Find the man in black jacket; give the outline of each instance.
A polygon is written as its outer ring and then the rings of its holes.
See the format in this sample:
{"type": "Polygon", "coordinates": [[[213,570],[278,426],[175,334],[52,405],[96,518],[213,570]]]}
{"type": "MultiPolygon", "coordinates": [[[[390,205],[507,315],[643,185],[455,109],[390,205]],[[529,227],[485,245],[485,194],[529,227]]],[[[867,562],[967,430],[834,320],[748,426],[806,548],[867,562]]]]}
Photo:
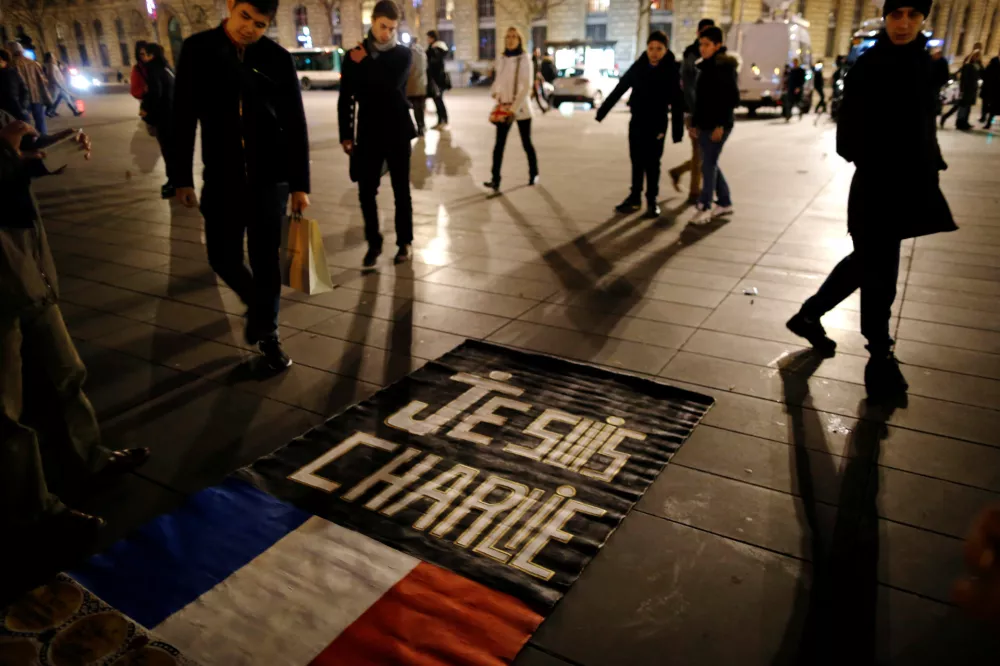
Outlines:
{"type": "Polygon", "coordinates": [[[699,39],[699,46],[702,57],[696,89],[696,106],[691,122],[690,135],[699,141],[702,158],[702,191],[697,204],[698,212],[692,220],[693,224],[706,224],[716,217],[733,213],[731,197],[727,182],[718,165],[722,150],[734,126],[734,112],[740,98],[737,80],[737,60],[726,53],[721,29],[714,26],[705,29],[699,39]],[[717,205],[713,208],[713,198],[717,205]]]}
{"type": "Polygon", "coordinates": [[[800,119],[804,112],[802,108],[802,102],[806,79],[806,74],[805,69],[801,66],[800,62],[796,57],[788,71],[786,79],[786,85],[784,93],[784,115],[786,122],[790,122],[792,114],[794,108],[799,108],[800,112],[800,119]]]}
{"type": "MultiPolygon", "coordinates": [[[[696,105],[696,90],[698,71],[697,63],[701,59],[699,39],[702,32],[706,29],[715,25],[714,20],[710,18],[702,18],[698,24],[698,34],[694,42],[684,49],[681,65],[681,83],[686,107],[684,117],[685,127],[690,128],[690,121],[696,105]]],[[[680,179],[683,173],[690,171],[691,177],[689,192],[689,201],[696,202],[700,196],[701,188],[701,163],[700,148],[697,140],[691,137],[692,158],[673,168],[669,172],[675,190],[680,191],[680,179]]]]}
{"type": "Polygon", "coordinates": [[[28,98],[28,91],[23,80],[13,65],[12,55],[6,49],[0,48],[0,110],[5,111],[17,120],[30,122],[30,117],[26,110],[26,106],[28,98]]]}
{"type": "Polygon", "coordinates": [[[396,264],[410,259],[413,236],[412,207],[409,179],[411,147],[410,142],[416,135],[405,91],[412,59],[411,51],[397,42],[396,31],[400,17],[399,9],[392,0],[380,0],[373,9],[371,30],[365,40],[350,52],[344,62],[338,104],[339,127],[342,147],[352,160],[351,172],[357,181],[368,249],[363,261],[365,268],[373,267],[382,250],[383,238],[379,228],[379,219],[376,199],[384,166],[388,167],[395,200],[396,264]]]}
{"type": "Polygon", "coordinates": [[[448,114],[443,98],[444,92],[450,89],[450,81],[446,71],[445,64],[450,48],[447,43],[439,39],[438,31],[430,30],[427,35],[429,45],[426,51],[428,76],[428,88],[427,95],[434,100],[439,123],[433,129],[444,129],[448,123],[448,114]]]}
{"type": "Polygon", "coordinates": [[[214,270],[247,306],[245,337],[248,344],[258,344],[266,367],[279,372],[292,364],[281,348],[277,334],[281,282],[279,250],[283,220],[291,193],[292,213],[302,213],[309,204],[309,158],[307,128],[297,75],[290,53],[264,35],[277,10],[278,0],[228,0],[229,16],[219,27],[193,35],[184,42],[176,78],[173,128],[176,138],[172,175],[179,202],[189,207],[197,206],[192,170],[196,125],[201,122],[204,171],[201,211],[204,217],[208,259],[214,270]],[[247,237],[250,271],[244,263],[243,237],[247,237]]]}
{"type": "Polygon", "coordinates": [[[848,228],[855,250],[839,263],[818,291],[786,325],[823,353],[833,354],[836,342],[828,338],[819,320],[856,290],[861,289],[861,331],[867,340],[870,357],[864,377],[869,399],[894,401],[908,389],[895,357],[889,327],[892,303],[895,299],[902,239],[957,229],[939,185],[939,171],[946,169],[936,137],[936,86],[931,59],[925,50],[927,38],[919,31],[932,6],[930,0],[886,0],[883,10],[886,23],[875,44],[855,63],[846,79],[837,135],[837,153],[856,166],[848,202],[848,228]]]}
{"type": "Polygon", "coordinates": [[[816,115],[827,111],[827,106],[825,96],[825,81],[823,71],[823,63],[821,62],[816,64],[813,70],[813,87],[819,98],[815,108],[816,115]]]}
{"type": "Polygon", "coordinates": [[[631,213],[639,210],[642,202],[643,180],[646,179],[647,218],[656,219],[662,214],[657,201],[659,189],[660,166],[669,118],[673,115],[673,143],[682,141],[684,104],[677,63],[673,55],[667,48],[667,37],[662,31],[654,31],[649,37],[646,51],[628,70],[597,112],[596,119],[600,123],[628,89],[633,88],[629,103],[632,115],[629,127],[629,149],[632,166],[632,182],[630,194],[616,209],[619,213],[631,213]]]}

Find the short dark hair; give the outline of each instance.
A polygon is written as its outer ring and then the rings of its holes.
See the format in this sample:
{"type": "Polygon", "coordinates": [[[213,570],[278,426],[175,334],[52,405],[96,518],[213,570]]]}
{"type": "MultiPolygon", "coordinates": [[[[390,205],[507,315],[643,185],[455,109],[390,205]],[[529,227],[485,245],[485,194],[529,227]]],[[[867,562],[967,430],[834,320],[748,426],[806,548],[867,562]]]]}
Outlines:
{"type": "Polygon", "coordinates": [[[715,26],[714,20],[710,18],[704,18],[699,21],[697,28],[699,35],[706,27],[710,27],[715,26]]]}
{"type": "Polygon", "coordinates": [[[2,61],[9,64],[11,62],[12,58],[11,54],[8,50],[4,48],[0,48],[0,61],[2,61]]]}
{"type": "Polygon", "coordinates": [[[140,55],[140,51],[144,51],[146,49],[147,43],[145,40],[140,40],[135,43],[135,50],[134,55],[137,63],[141,63],[140,55]]]}
{"type": "Polygon", "coordinates": [[[376,4],[372,12],[371,20],[373,22],[379,18],[384,17],[390,20],[397,21],[400,19],[400,14],[399,9],[393,0],[380,0],[376,4]]]}
{"type": "Polygon", "coordinates": [[[713,25],[705,29],[699,36],[701,38],[706,38],[716,44],[721,44],[723,41],[723,35],[722,30],[718,27],[713,25]]]}
{"type": "Polygon", "coordinates": [[[666,47],[668,44],[668,38],[665,32],[658,30],[654,30],[656,31],[651,32],[647,40],[647,45],[655,41],[659,42],[666,47]]]}
{"type": "Polygon", "coordinates": [[[431,30],[427,32],[427,36],[432,38],[433,40],[438,41],[439,39],[439,35],[437,31],[435,30],[431,30]]]}
{"type": "Polygon", "coordinates": [[[243,3],[249,4],[262,14],[271,18],[274,18],[277,12],[279,4],[279,0],[237,0],[234,6],[243,3]]]}

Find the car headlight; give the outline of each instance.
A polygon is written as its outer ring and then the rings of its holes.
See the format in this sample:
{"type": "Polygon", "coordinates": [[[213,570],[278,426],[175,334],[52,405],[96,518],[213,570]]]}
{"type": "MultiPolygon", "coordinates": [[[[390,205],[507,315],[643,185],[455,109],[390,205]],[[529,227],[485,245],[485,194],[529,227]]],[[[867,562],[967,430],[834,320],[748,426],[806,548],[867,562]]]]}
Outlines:
{"type": "Polygon", "coordinates": [[[91,81],[85,76],[80,74],[72,74],[70,80],[71,86],[79,90],[83,90],[84,91],[90,89],[91,85],[91,81]]]}

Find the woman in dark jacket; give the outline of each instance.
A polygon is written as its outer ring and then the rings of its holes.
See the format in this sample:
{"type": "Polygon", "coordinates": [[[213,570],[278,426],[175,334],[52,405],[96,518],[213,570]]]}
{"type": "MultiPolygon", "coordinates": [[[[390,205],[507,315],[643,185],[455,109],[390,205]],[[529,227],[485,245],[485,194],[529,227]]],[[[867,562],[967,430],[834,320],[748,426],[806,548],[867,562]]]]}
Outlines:
{"type": "Polygon", "coordinates": [[[981,58],[981,53],[977,48],[965,60],[959,74],[959,99],[951,109],[940,119],[942,129],[947,119],[957,111],[956,129],[964,131],[972,129],[969,119],[972,108],[976,103],[979,92],[979,82],[982,77],[983,68],[981,58]]]}
{"type": "Polygon", "coordinates": [[[1000,114],[1000,57],[994,57],[985,69],[983,75],[983,82],[981,92],[984,109],[984,129],[990,129],[995,115],[1000,114]]]}
{"type": "Polygon", "coordinates": [[[147,123],[154,128],[164,161],[168,180],[161,188],[161,194],[164,199],[172,198],[176,192],[171,178],[172,170],[172,126],[171,122],[174,92],[175,75],[166,62],[162,48],[159,44],[152,43],[145,45],[144,52],[147,89],[140,106],[141,114],[147,123]]]}
{"type": "Polygon", "coordinates": [[[930,0],[885,0],[885,27],[872,48],[860,57],[845,80],[845,89],[837,135],[837,152],[856,167],[848,202],[848,227],[855,251],[840,262],[817,292],[786,325],[791,331],[809,340],[816,349],[831,355],[836,347],[820,323],[820,318],[860,287],[861,293],[861,331],[867,340],[870,359],[865,370],[865,383],[870,399],[891,401],[904,394],[908,387],[895,359],[889,325],[892,304],[895,298],[901,245],[903,239],[957,229],[939,185],[939,172],[946,168],[936,139],[936,86],[932,65],[920,27],[930,8],[930,0]]]}
{"type": "Polygon", "coordinates": [[[648,38],[647,49],[628,70],[597,112],[596,121],[601,122],[628,89],[632,89],[629,104],[632,116],[629,127],[629,150],[632,167],[632,182],[630,194],[616,209],[618,213],[630,213],[640,210],[644,178],[646,183],[647,218],[658,218],[661,213],[657,200],[659,190],[660,166],[669,119],[673,114],[673,143],[682,141],[684,104],[678,65],[673,54],[667,48],[667,37],[662,31],[654,31],[648,38]]]}

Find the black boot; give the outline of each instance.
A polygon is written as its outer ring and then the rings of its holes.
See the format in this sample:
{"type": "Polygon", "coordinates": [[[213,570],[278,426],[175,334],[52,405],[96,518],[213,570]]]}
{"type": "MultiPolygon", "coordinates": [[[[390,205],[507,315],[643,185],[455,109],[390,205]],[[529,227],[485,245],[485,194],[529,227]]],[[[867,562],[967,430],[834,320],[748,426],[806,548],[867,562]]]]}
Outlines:
{"type": "Polygon", "coordinates": [[[375,266],[377,258],[379,257],[382,251],[381,246],[370,246],[363,260],[363,264],[364,268],[371,268],[375,266]]]}
{"type": "Polygon", "coordinates": [[[639,197],[630,194],[624,201],[615,208],[616,212],[623,214],[635,213],[641,209],[641,200],[639,197]]]}
{"type": "Polygon", "coordinates": [[[826,356],[832,357],[835,353],[836,347],[836,342],[828,337],[824,328],[818,319],[810,319],[800,311],[786,322],[786,327],[795,334],[806,339],[816,351],[826,356]]]}
{"type": "Polygon", "coordinates": [[[282,348],[279,339],[275,334],[264,339],[257,345],[261,355],[263,363],[266,369],[272,372],[280,372],[285,370],[292,365],[292,361],[282,348]]]}
{"type": "Polygon", "coordinates": [[[904,397],[909,387],[899,367],[899,363],[891,348],[886,351],[873,351],[865,370],[865,385],[869,400],[876,402],[891,402],[904,397]]]}
{"type": "Polygon", "coordinates": [[[494,191],[494,193],[499,192],[500,182],[498,178],[493,178],[492,180],[484,182],[483,186],[494,191]]]}

